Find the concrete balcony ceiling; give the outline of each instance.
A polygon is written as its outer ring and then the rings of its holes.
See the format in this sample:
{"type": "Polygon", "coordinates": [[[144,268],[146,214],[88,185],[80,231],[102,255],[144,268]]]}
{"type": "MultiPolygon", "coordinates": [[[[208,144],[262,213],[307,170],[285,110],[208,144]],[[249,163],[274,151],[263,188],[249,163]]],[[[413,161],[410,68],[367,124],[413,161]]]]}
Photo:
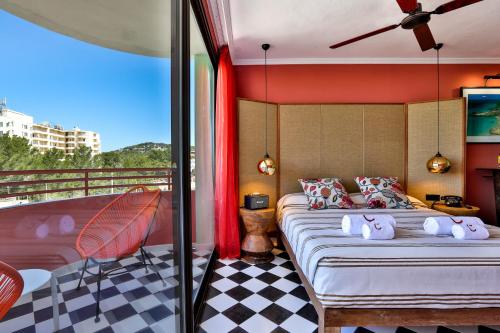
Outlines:
{"type": "MultiPolygon", "coordinates": [[[[0,8],[5,10],[19,17],[46,28],[77,39],[108,48],[142,55],[169,58],[171,53],[170,37],[171,33],[171,27],[170,0],[150,0],[146,1],[128,0],[89,0],[85,1],[77,0],[0,0],[0,8]]],[[[192,54],[203,53],[204,45],[200,35],[194,32],[191,42],[191,48],[192,54]]],[[[192,30],[197,29],[194,17],[192,15],[191,24],[192,30]]]]}

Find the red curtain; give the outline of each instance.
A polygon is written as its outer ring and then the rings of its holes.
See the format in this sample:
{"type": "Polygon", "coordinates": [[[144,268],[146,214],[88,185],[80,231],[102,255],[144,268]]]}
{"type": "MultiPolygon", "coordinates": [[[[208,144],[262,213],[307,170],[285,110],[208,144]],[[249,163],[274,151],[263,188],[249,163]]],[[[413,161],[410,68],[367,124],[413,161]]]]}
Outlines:
{"type": "Polygon", "coordinates": [[[238,187],[238,168],[236,104],[234,71],[227,46],[222,48],[219,59],[216,96],[216,158],[215,181],[215,229],[216,245],[220,258],[236,258],[240,256],[239,220],[238,211],[239,202],[238,187]]]}

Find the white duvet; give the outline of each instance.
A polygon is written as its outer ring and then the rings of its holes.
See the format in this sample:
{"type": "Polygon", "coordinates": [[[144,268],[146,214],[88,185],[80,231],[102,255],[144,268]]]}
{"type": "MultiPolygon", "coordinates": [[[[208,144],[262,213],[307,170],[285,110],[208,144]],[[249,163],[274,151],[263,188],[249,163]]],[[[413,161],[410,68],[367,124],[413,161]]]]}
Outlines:
{"type": "Polygon", "coordinates": [[[426,208],[422,203],[416,202],[417,209],[363,209],[362,200],[354,198],[360,209],[334,209],[309,211],[304,194],[291,194],[283,197],[278,204],[278,223],[292,248],[298,263],[324,306],[350,308],[459,308],[500,307],[500,228],[489,226],[490,239],[480,241],[455,239],[451,236],[431,236],[422,231],[425,217],[445,214],[426,208]],[[346,236],[341,229],[342,216],[348,213],[390,214],[396,218],[397,226],[395,240],[364,240],[361,236],[346,236]]]}

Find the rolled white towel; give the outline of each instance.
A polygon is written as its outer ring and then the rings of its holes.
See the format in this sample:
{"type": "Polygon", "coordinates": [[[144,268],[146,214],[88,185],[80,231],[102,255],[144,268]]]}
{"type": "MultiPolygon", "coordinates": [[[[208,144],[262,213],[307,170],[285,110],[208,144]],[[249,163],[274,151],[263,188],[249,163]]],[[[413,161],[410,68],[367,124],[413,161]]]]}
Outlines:
{"type": "Polygon", "coordinates": [[[483,240],[489,238],[489,233],[486,227],[483,225],[475,223],[464,222],[460,224],[454,224],[451,229],[453,235],[456,239],[465,240],[483,240]]]}
{"type": "Polygon", "coordinates": [[[452,226],[456,224],[460,224],[466,222],[472,224],[484,225],[484,222],[480,219],[476,217],[462,216],[436,216],[434,217],[427,217],[424,222],[423,226],[426,233],[434,235],[452,235],[452,226]]]}
{"type": "Polygon", "coordinates": [[[395,227],[387,221],[378,222],[374,220],[373,222],[369,222],[362,225],[362,234],[364,239],[371,240],[382,240],[393,239],[395,235],[395,227]]]}
{"type": "Polygon", "coordinates": [[[388,223],[395,228],[396,226],[396,220],[391,215],[387,215],[383,214],[377,215],[353,214],[344,215],[341,222],[342,229],[344,233],[351,235],[362,235],[362,225],[369,222],[375,221],[379,223],[388,223]]]}

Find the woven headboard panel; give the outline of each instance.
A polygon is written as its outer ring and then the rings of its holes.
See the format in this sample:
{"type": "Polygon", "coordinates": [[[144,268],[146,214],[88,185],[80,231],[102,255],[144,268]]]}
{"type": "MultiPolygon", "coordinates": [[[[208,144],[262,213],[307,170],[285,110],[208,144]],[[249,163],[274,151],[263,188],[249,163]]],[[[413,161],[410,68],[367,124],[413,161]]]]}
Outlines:
{"type": "Polygon", "coordinates": [[[464,197],[465,193],[465,149],[466,145],[465,126],[465,103],[463,98],[440,102],[440,152],[451,161],[452,167],[447,174],[432,174],[427,171],[425,162],[437,153],[437,107],[436,102],[414,103],[408,104],[408,184],[407,193],[423,201],[426,193],[435,193],[443,195],[458,195],[464,197]]]}
{"type": "Polygon", "coordinates": [[[348,191],[355,192],[359,190],[352,179],[356,176],[397,176],[402,184],[405,185],[406,161],[406,120],[404,104],[328,104],[323,105],[279,105],[279,196],[289,193],[298,192],[302,190],[296,179],[306,177],[341,177],[348,191]]]}
{"type": "MultiPolygon", "coordinates": [[[[262,159],[265,153],[265,140],[266,136],[265,125],[266,103],[238,99],[238,132],[239,154],[239,198],[240,206],[243,206],[245,194],[257,192],[269,194],[270,198],[270,205],[275,206],[277,199],[277,175],[269,176],[264,176],[258,173],[257,168],[258,161],[262,159]]],[[[267,133],[268,145],[268,151],[271,157],[277,159],[277,105],[268,103],[268,129],[267,133]]]]}

